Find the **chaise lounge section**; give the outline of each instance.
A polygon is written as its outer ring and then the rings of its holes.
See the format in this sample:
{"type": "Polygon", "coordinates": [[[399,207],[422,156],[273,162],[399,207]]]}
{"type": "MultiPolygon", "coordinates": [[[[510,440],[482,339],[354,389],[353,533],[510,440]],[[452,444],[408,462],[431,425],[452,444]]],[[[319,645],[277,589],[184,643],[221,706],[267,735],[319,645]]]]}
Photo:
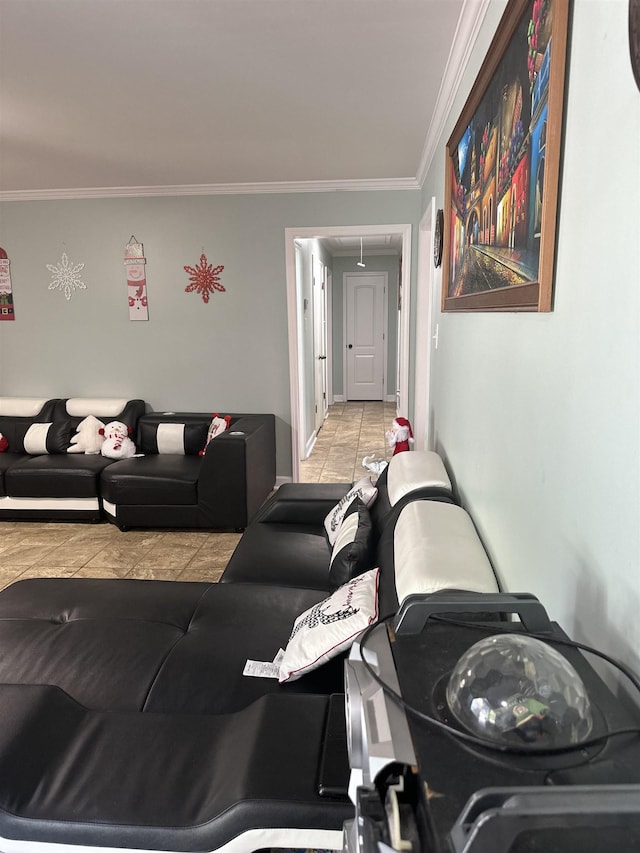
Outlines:
{"type": "MultiPolygon", "coordinates": [[[[33,579],[17,582],[0,593],[0,717],[0,848],[7,853],[48,853],[53,842],[67,849],[174,851],[249,851],[271,847],[340,848],[343,822],[354,814],[347,793],[348,773],[343,686],[344,651],[317,659],[297,681],[245,676],[246,661],[272,662],[282,648],[288,653],[299,626],[311,631],[327,610],[328,579],[337,546],[325,547],[325,563],[316,565],[313,583],[306,571],[306,558],[295,531],[281,529],[279,553],[287,562],[285,575],[279,574],[279,561],[270,562],[253,530],[271,524],[258,515],[244,533],[243,580],[216,584],[129,580],[33,579]],[[292,583],[296,565],[300,584],[292,583]]],[[[376,576],[370,616],[395,612],[406,596],[445,588],[489,592],[499,590],[493,571],[468,515],[438,485],[422,482],[377,518],[374,526],[356,497],[352,522],[376,540],[365,562],[348,562],[355,575],[348,589],[372,574],[376,576]]],[[[270,513],[292,512],[297,499],[303,517],[314,504],[314,490],[326,502],[326,488],[284,489],[281,508],[273,498],[270,513]]],[[[411,460],[392,464],[378,491],[382,506],[400,465],[416,467],[415,483],[424,479],[425,456],[411,452],[411,460]]],[[[350,630],[346,612],[340,623],[328,616],[329,645],[334,627],[350,630]]]]}
{"type": "Polygon", "coordinates": [[[100,488],[105,512],[122,530],[131,527],[158,527],[244,529],[272,490],[275,483],[275,416],[265,414],[235,414],[230,416],[228,428],[207,444],[207,432],[212,416],[200,413],[150,413],[139,419],[137,448],[144,456],[117,461],[102,472],[100,488]],[[200,455],[206,444],[206,453],[200,455]]]}

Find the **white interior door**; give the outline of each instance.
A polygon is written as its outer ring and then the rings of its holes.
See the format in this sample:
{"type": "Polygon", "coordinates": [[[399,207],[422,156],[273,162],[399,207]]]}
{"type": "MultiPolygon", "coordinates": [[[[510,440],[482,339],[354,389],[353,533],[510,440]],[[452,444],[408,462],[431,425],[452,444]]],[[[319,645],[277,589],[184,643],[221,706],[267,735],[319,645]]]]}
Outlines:
{"type": "Polygon", "coordinates": [[[323,424],[328,411],[328,404],[327,339],[327,267],[319,260],[314,257],[313,264],[314,335],[314,368],[315,402],[315,432],[319,431],[323,424]]]}
{"type": "Polygon", "coordinates": [[[387,272],[372,272],[370,273],[347,273],[344,277],[346,331],[346,380],[347,400],[384,400],[386,304],[387,272]]]}

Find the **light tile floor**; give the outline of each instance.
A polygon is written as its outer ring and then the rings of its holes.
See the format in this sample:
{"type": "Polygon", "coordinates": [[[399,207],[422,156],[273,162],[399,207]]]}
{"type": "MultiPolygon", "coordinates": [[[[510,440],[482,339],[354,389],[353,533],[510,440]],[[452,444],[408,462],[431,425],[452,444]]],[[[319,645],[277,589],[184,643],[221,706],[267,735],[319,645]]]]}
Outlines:
{"type": "Polygon", "coordinates": [[[329,414],[319,433],[311,456],[300,464],[300,478],[302,482],[352,482],[362,478],[367,472],[362,466],[362,457],[376,454],[376,458],[389,460],[392,452],[387,445],[385,433],[390,427],[396,413],[395,404],[375,401],[337,403],[329,407],[329,414]]]}
{"type": "MultiPolygon", "coordinates": [[[[123,532],[108,522],[97,524],[18,522],[0,522],[0,589],[16,580],[31,577],[71,577],[130,578],[193,581],[215,581],[220,577],[240,538],[240,534],[197,531],[134,530],[123,532]]],[[[379,402],[349,403],[332,405],[310,458],[301,463],[301,481],[306,482],[353,482],[367,473],[361,466],[363,456],[375,453],[377,457],[390,458],[384,435],[395,415],[395,405],[379,402]]]]}

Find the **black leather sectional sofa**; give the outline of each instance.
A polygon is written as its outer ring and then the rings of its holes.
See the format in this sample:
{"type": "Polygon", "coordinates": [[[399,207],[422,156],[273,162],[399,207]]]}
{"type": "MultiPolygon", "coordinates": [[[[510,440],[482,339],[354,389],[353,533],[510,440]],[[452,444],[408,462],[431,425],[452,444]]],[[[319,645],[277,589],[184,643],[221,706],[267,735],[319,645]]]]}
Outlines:
{"type": "Polygon", "coordinates": [[[342,653],[297,680],[280,684],[276,679],[243,675],[247,661],[269,662],[288,644],[294,623],[303,612],[323,601],[336,584],[335,565],[356,574],[379,566],[376,609],[379,614],[393,613],[407,596],[449,587],[496,592],[495,576],[468,514],[455,503],[444,466],[434,454],[413,452],[396,455],[378,482],[378,499],[366,512],[354,501],[356,527],[351,542],[326,543],[324,518],[350,487],[293,484],[281,487],[248,526],[221,580],[218,584],[128,580],[72,579],[27,579],[0,592],[0,850],[7,853],[59,850],[246,851],[268,848],[340,848],[343,825],[353,814],[348,792],[342,653]]]}
{"type": "Polygon", "coordinates": [[[232,414],[229,428],[208,444],[204,456],[198,455],[205,446],[212,415],[201,413],[146,413],[144,400],[72,398],[68,399],[0,398],[0,403],[0,431],[8,441],[8,450],[0,454],[0,519],[78,520],[97,521],[106,518],[121,527],[161,527],[227,529],[243,529],[273,489],[275,482],[275,417],[270,414],[232,414]],[[121,421],[130,428],[139,456],[115,460],[96,454],[67,452],[79,423],[90,414],[103,422],[121,421]],[[158,434],[171,435],[171,442],[158,442],[158,434]]]}

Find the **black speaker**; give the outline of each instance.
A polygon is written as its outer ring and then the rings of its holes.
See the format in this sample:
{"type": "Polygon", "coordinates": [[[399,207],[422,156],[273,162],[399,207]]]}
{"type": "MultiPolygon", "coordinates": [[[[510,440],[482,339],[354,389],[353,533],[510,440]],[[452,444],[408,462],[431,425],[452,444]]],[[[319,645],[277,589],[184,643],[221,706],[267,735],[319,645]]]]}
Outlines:
{"type": "Polygon", "coordinates": [[[621,853],[640,851],[640,711],[631,701],[623,702],[610,690],[581,651],[561,642],[569,639],[557,624],[550,622],[540,602],[531,595],[488,595],[449,592],[407,598],[388,631],[390,647],[415,755],[415,766],[390,762],[369,790],[360,790],[358,806],[369,836],[393,848],[420,853],[621,853]],[[498,665],[485,666],[485,648],[497,644],[484,639],[508,634],[518,640],[533,632],[558,655],[583,686],[586,701],[575,700],[574,684],[563,696],[533,696],[524,677],[518,681],[508,674],[514,656],[501,650],[506,669],[503,679],[498,665]],[[452,710],[452,700],[460,680],[466,704],[493,720],[504,712],[510,719],[506,738],[491,742],[482,736],[482,729],[466,726],[464,716],[452,710]],[[453,688],[448,685],[457,664],[472,649],[481,651],[467,660],[479,660],[481,691],[494,694],[495,704],[487,711],[482,699],[469,699],[469,685],[478,674],[473,663],[457,671],[453,688]],[[576,742],[555,737],[551,710],[560,708],[559,718],[577,720],[574,704],[587,720],[571,727],[576,742]],[[366,820],[366,813],[376,811],[371,801],[381,803],[381,818],[366,820]],[[519,613],[519,621],[506,621],[513,612],[519,613]]]}

